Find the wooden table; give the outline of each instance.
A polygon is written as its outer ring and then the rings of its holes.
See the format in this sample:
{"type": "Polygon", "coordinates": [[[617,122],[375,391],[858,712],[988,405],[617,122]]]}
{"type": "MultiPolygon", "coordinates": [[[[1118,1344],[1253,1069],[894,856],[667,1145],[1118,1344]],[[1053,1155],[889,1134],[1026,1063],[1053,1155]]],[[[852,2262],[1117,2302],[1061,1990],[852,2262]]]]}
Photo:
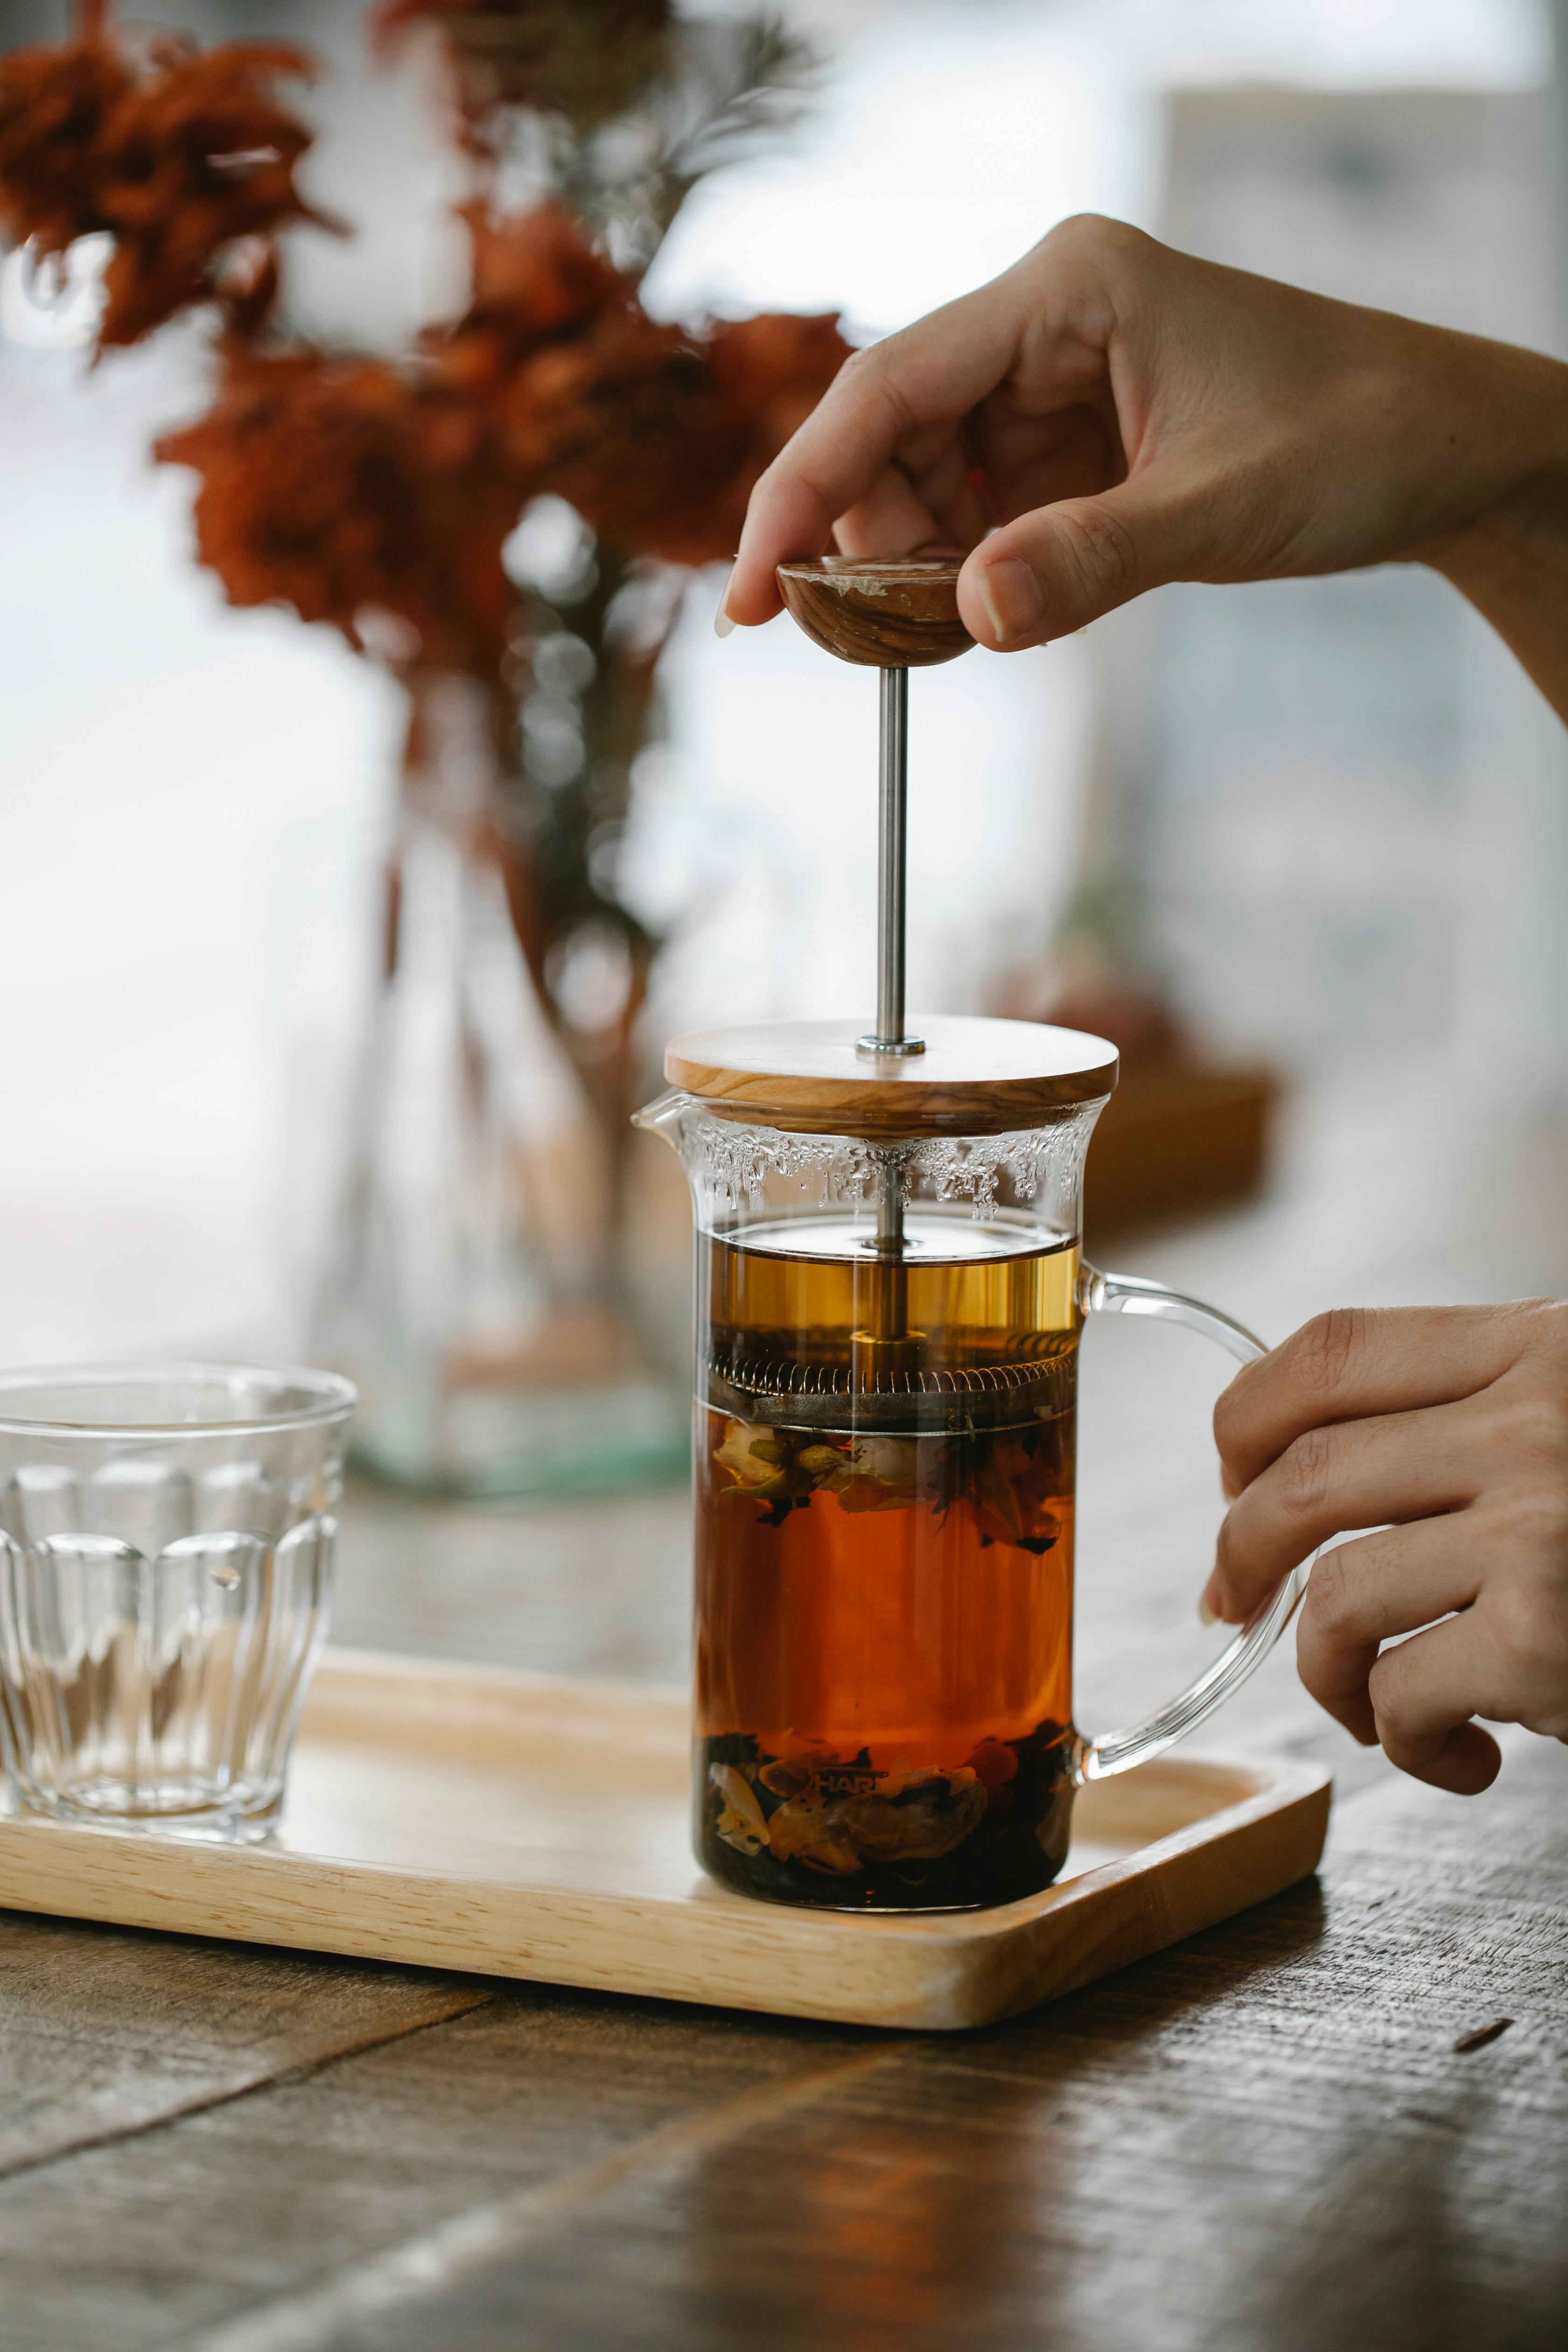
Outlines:
{"type": "MultiPolygon", "coordinates": [[[[1500,1784],[1469,1804],[1414,1786],[1350,1747],[1300,1694],[1283,1655],[1246,1693],[1213,1742],[1329,1758],[1341,1774],[1336,1820],[1321,1875],[1243,1918],[1027,2019],[960,2040],[881,2035],[0,1916],[0,2346],[4,2352],[891,2352],[1047,2346],[1068,2352],[1292,2352],[1292,2347],[1557,2347],[1568,2339],[1568,1752],[1512,1734],[1500,1784]]],[[[1568,1129],[1540,1118],[1489,1118],[1418,1069],[1400,1087],[1342,1082],[1303,1101],[1276,1193],[1258,1208],[1118,1255],[1219,1300],[1275,1335],[1324,1303],[1568,1292],[1568,1129]]],[[[465,1513],[357,1497],[346,1525],[339,1631],[348,1642],[668,1679],[685,1663],[684,1501],[666,1494],[604,1506],[465,1513]]],[[[1110,1328],[1092,1334],[1085,1437],[1084,1721],[1149,1703],[1205,1653],[1190,1606],[1216,1508],[1201,1427],[1214,1380],[1180,1336],[1110,1328]]]]}

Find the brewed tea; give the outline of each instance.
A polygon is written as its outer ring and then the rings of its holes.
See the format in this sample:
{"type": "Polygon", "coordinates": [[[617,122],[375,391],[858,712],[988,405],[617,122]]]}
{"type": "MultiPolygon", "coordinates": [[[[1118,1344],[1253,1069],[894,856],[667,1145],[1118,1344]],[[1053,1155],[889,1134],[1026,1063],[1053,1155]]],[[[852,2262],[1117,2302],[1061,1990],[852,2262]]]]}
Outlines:
{"type": "Polygon", "coordinates": [[[1027,1222],[930,1206],[907,1213],[893,1248],[853,1215],[805,1216],[704,1238],[699,1326],[710,1335],[698,1405],[698,1848],[710,1872],[751,1894],[834,1907],[905,1910],[1011,1901],[1049,1885],[1065,1858],[1068,1821],[1077,1247],[1027,1222]]]}

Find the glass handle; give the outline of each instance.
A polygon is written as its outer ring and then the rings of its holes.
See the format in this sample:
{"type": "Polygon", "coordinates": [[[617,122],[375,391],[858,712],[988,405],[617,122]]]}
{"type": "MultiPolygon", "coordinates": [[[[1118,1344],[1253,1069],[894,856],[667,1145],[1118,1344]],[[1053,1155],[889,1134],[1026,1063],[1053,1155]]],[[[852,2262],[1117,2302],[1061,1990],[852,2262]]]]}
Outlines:
{"type": "MultiPolygon", "coordinates": [[[[1077,1743],[1074,1778],[1079,1785],[1120,1773],[1159,1756],[1214,1714],[1251,1675],[1277,1642],[1300,1601],[1316,1552],[1286,1577],[1206,1670],[1159,1710],[1137,1723],[1077,1743]]],[[[1180,1324],[1210,1337],[1240,1361],[1251,1361],[1268,1352],[1262,1343],[1241,1325],[1211,1307],[1143,1278],[1101,1274],[1086,1264],[1079,1276],[1079,1304],[1083,1315],[1111,1313],[1154,1318],[1180,1324]]]]}

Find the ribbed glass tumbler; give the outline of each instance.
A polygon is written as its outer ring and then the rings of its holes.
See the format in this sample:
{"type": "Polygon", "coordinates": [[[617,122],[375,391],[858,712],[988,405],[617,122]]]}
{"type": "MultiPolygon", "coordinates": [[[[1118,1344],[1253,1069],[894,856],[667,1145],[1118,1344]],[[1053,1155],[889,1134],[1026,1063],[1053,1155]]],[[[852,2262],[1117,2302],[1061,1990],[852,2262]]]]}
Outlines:
{"type": "Polygon", "coordinates": [[[308,1679],[325,1633],[345,1430],[356,1399],[351,1383],[323,1372],[196,1365],[159,1365],[0,1375],[0,1749],[17,1804],[62,1820],[228,1841],[260,1839],[276,1821],[308,1679]]]}

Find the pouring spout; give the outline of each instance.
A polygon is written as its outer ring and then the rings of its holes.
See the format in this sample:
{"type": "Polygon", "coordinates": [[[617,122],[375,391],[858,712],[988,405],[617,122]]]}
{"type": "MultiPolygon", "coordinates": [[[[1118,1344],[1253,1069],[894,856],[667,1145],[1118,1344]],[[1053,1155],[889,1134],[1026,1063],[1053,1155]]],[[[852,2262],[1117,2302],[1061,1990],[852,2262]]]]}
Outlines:
{"type": "Polygon", "coordinates": [[[637,1129],[657,1134],[679,1154],[680,1150],[679,1119],[682,1109],[689,1103],[690,1097],[680,1088],[671,1088],[632,1115],[631,1123],[637,1129]]]}

